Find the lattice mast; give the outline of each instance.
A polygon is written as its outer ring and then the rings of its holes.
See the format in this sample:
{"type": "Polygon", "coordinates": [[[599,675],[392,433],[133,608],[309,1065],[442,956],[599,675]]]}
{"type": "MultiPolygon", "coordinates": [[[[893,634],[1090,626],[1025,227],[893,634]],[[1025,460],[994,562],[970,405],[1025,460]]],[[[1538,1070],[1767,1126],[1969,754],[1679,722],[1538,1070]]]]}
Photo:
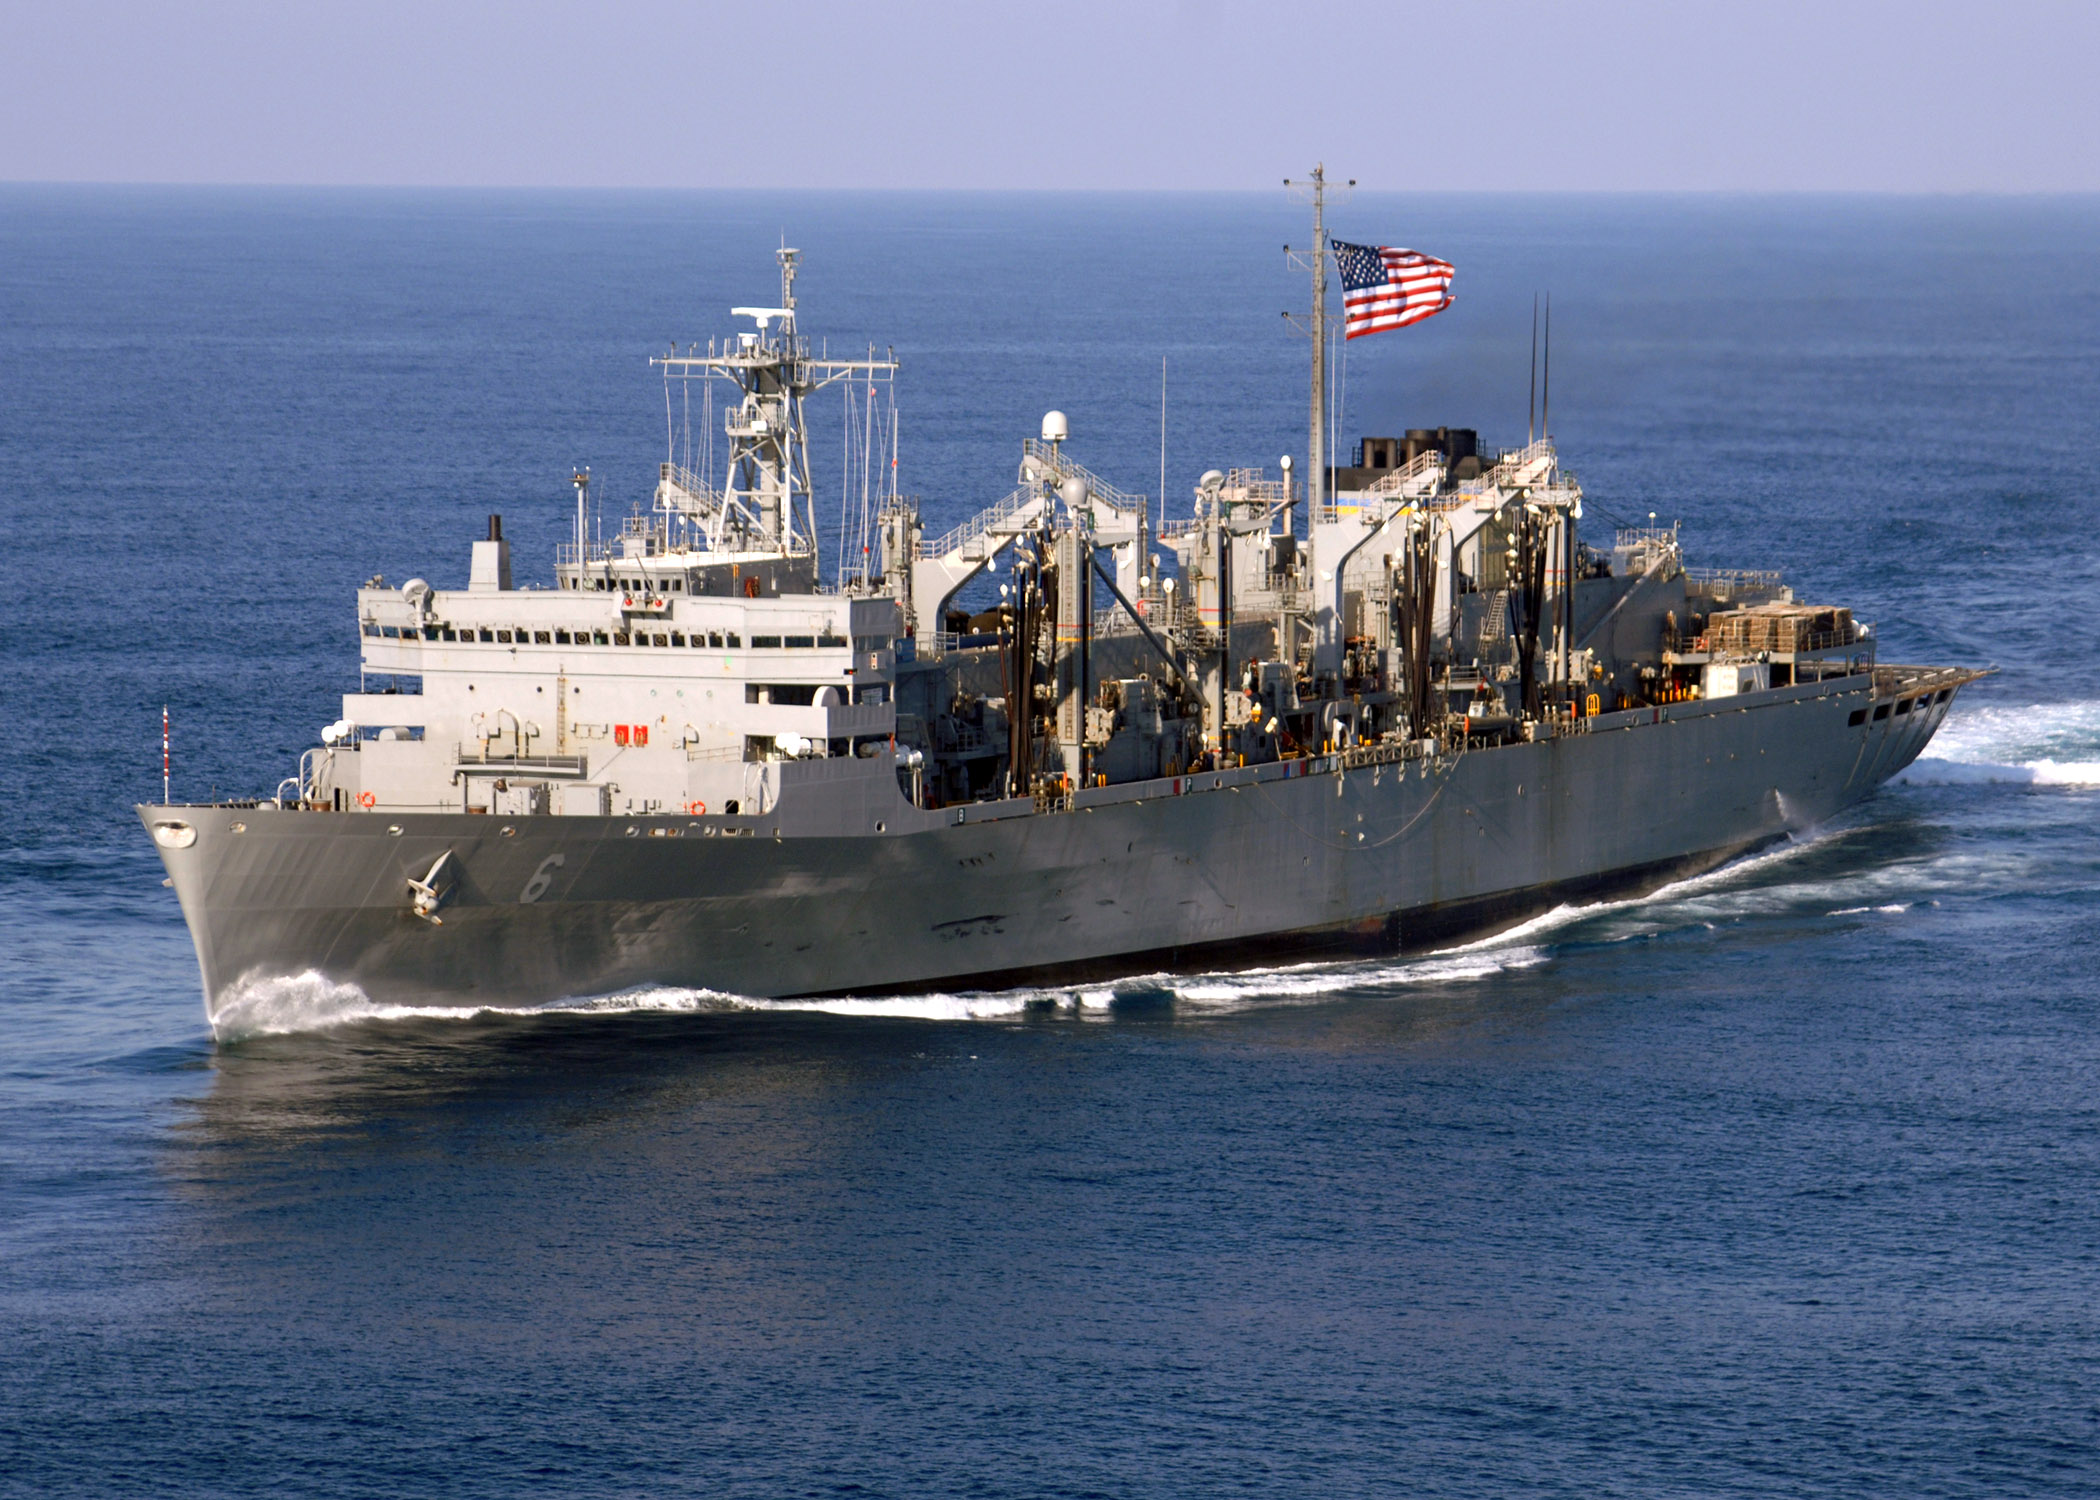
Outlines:
{"type": "Polygon", "coordinates": [[[753,318],[757,330],[739,334],[733,343],[672,353],[652,360],[671,379],[726,379],[737,388],[739,398],[724,414],[724,433],[730,444],[721,489],[713,488],[713,475],[694,476],[666,462],[657,497],[659,508],[682,514],[702,527],[712,550],[779,553],[816,559],[818,536],[808,459],[809,447],[805,399],[837,381],[858,375],[871,381],[892,379],[897,367],[894,359],[843,360],[811,357],[808,341],[797,332],[794,287],[800,251],[783,246],[778,252],[782,290],[778,307],[733,307],[732,315],[753,318]]]}

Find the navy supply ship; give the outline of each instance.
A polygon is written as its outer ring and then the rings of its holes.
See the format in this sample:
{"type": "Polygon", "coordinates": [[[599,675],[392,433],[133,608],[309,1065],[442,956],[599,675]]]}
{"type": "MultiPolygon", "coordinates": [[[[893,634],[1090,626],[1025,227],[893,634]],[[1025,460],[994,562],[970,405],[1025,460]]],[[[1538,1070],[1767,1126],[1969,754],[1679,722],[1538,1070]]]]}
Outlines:
{"type": "Polygon", "coordinates": [[[893,360],[816,358],[798,323],[794,251],[782,250],[779,305],[737,309],[749,329],[657,360],[668,382],[727,394],[698,460],[674,447],[651,500],[608,538],[590,526],[589,475],[577,474],[575,536],[557,550],[554,588],[516,587],[499,517],[474,543],[466,588],[372,582],[355,599],[363,684],[271,798],[140,808],[193,934],[214,1025],[258,985],[312,975],[383,1002],[515,1006],[661,984],[778,998],[1016,985],[1422,947],[1519,921],[1556,904],[1655,885],[1815,824],[1865,796],[1921,751],[1974,671],[1877,662],[1873,632],[1842,607],[1797,600],[1776,574],[1688,568],[1674,527],[1582,536],[1582,492],[1546,438],[1499,453],[1450,428],[1365,441],[1354,466],[1274,476],[1243,468],[1206,472],[1183,517],[1167,522],[1075,461],[1066,420],[1053,411],[1021,446],[1012,493],[944,535],[928,536],[894,480],[893,360]],[[828,383],[860,402],[859,494],[840,517],[849,562],[821,581],[804,403],[828,383]],[[996,606],[967,615],[954,602],[971,581],[996,606]]]}

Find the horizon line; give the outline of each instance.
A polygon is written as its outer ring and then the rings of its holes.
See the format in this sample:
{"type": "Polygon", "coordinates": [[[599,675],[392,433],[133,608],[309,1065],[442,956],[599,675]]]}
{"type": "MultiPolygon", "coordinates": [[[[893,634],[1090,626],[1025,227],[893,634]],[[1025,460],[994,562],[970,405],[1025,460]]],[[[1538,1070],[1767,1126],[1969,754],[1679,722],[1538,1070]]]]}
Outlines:
{"type": "MultiPolygon", "coordinates": [[[[1052,197],[1057,196],[1251,196],[1276,192],[1276,187],[930,186],[607,184],[464,182],[448,183],[356,181],[0,177],[0,188],[86,188],[443,193],[686,194],[822,194],[1052,197]]],[[[2100,198],[2100,187],[1682,187],[1371,187],[1359,184],[1347,190],[1353,195],[1378,197],[1404,195],[1474,198],[1506,196],[1559,197],[1606,197],[1978,199],[2100,198]]]]}

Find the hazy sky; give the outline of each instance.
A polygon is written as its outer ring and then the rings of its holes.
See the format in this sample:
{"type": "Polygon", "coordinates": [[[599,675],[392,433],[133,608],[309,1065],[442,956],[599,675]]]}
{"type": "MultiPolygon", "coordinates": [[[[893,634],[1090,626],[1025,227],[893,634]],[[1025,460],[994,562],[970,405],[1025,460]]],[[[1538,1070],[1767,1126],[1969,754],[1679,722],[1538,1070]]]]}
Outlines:
{"type": "Polygon", "coordinates": [[[0,10],[0,180],[638,186],[1264,188],[1320,159],[1369,188],[2100,190],[2100,0],[1773,0],[1769,3],[1506,0],[1331,4],[1265,0],[1117,0],[1071,4],[702,3],[397,0],[13,1],[0,10]]]}

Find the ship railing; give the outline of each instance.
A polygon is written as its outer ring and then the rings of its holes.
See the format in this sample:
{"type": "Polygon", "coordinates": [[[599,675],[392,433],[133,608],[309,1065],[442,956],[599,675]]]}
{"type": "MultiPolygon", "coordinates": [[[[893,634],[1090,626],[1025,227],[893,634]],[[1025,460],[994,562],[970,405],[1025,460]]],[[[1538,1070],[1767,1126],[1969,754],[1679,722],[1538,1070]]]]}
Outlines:
{"type": "MultiPolygon", "coordinates": [[[[1380,500],[1390,501],[1397,497],[1390,493],[1376,494],[1371,491],[1348,492],[1351,498],[1346,502],[1340,499],[1314,507],[1311,513],[1315,522],[1321,524],[1336,524],[1349,519],[1360,517],[1367,506],[1356,501],[1376,502],[1380,500]]],[[[1409,504],[1427,512],[1440,513],[1458,509],[1479,497],[1475,493],[1425,494],[1414,496],[1402,496],[1409,504]]]]}
{"type": "Polygon", "coordinates": [[[1411,487],[1428,488],[1423,482],[1440,479],[1446,464],[1445,454],[1439,449],[1429,449],[1415,455],[1407,464],[1387,472],[1357,493],[1369,496],[1383,496],[1400,494],[1411,487]]]}
{"type": "MultiPolygon", "coordinates": [[[[1767,641],[1758,641],[1723,639],[1714,642],[1711,648],[1702,646],[1696,649],[1712,649],[1716,653],[1739,657],[1762,654],[1785,655],[1828,651],[1858,644],[1867,638],[1867,633],[1854,628],[1849,630],[1844,629],[1801,633],[1793,637],[1790,642],[1777,638],[1767,641]]],[[[1713,634],[1710,630],[1706,635],[1695,638],[1703,641],[1710,640],[1713,634]]]]}
{"type": "Polygon", "coordinates": [[[1122,492],[1065,455],[1054,446],[1034,438],[1024,439],[1024,455],[1060,478],[1077,477],[1083,480],[1094,498],[1120,510],[1145,510],[1150,503],[1147,496],[1122,492]]]}
{"type": "Polygon", "coordinates": [[[660,505],[664,497],[664,491],[667,486],[705,504],[719,506],[724,498],[711,484],[707,478],[671,461],[665,461],[660,464],[657,498],[660,505]]]}
{"type": "Polygon", "coordinates": [[[1720,595],[1757,590],[1775,590],[1783,586],[1783,575],[1775,570],[1720,569],[1714,568],[1686,568],[1683,573],[1688,582],[1701,586],[1720,595]]]}
{"type": "Polygon", "coordinates": [[[1632,550],[1676,545],[1678,540],[1677,527],[1667,528],[1621,528],[1616,531],[1614,545],[1616,549],[1632,550]]]}
{"type": "Polygon", "coordinates": [[[915,552],[920,560],[931,560],[953,555],[967,555],[966,550],[971,543],[987,537],[1039,496],[1032,489],[1022,488],[1015,491],[931,541],[920,541],[915,552]]]}
{"type": "MultiPolygon", "coordinates": [[[[1096,615],[1093,624],[1093,634],[1098,638],[1121,638],[1144,635],[1145,629],[1118,605],[1096,615]]],[[[1163,606],[1159,601],[1138,600],[1138,603],[1146,605],[1147,611],[1143,618],[1143,626],[1158,629],[1158,623],[1164,619],[1163,606]]]]}
{"type": "Polygon", "coordinates": [[[1710,654],[1718,658],[1744,659],[1765,655],[1786,655],[1827,651],[1858,644],[1866,638],[1865,634],[1856,629],[1814,632],[1795,637],[1792,645],[1723,640],[1716,640],[1711,631],[1694,634],[1665,632],[1661,639],[1662,650],[1677,655],[1710,654]]]}
{"type": "Polygon", "coordinates": [[[1487,467],[1486,479],[1491,483],[1500,484],[1514,477],[1517,473],[1543,459],[1555,456],[1555,446],[1550,438],[1540,438],[1521,448],[1500,451],[1487,467]]]}
{"type": "Polygon", "coordinates": [[[1871,663],[1857,658],[1839,658],[1801,661],[1794,664],[1793,674],[1796,682],[1821,681],[1866,673],[1874,670],[1871,663]]]}
{"type": "Polygon", "coordinates": [[[587,758],[579,755],[505,755],[479,750],[470,750],[463,746],[458,751],[455,764],[462,768],[492,769],[567,775],[580,777],[587,774],[587,758]]]}
{"type": "Polygon", "coordinates": [[[1231,504],[1259,504],[1276,507],[1294,499],[1294,488],[1288,479],[1269,480],[1264,469],[1243,467],[1230,470],[1220,491],[1220,498],[1231,504]]]}

